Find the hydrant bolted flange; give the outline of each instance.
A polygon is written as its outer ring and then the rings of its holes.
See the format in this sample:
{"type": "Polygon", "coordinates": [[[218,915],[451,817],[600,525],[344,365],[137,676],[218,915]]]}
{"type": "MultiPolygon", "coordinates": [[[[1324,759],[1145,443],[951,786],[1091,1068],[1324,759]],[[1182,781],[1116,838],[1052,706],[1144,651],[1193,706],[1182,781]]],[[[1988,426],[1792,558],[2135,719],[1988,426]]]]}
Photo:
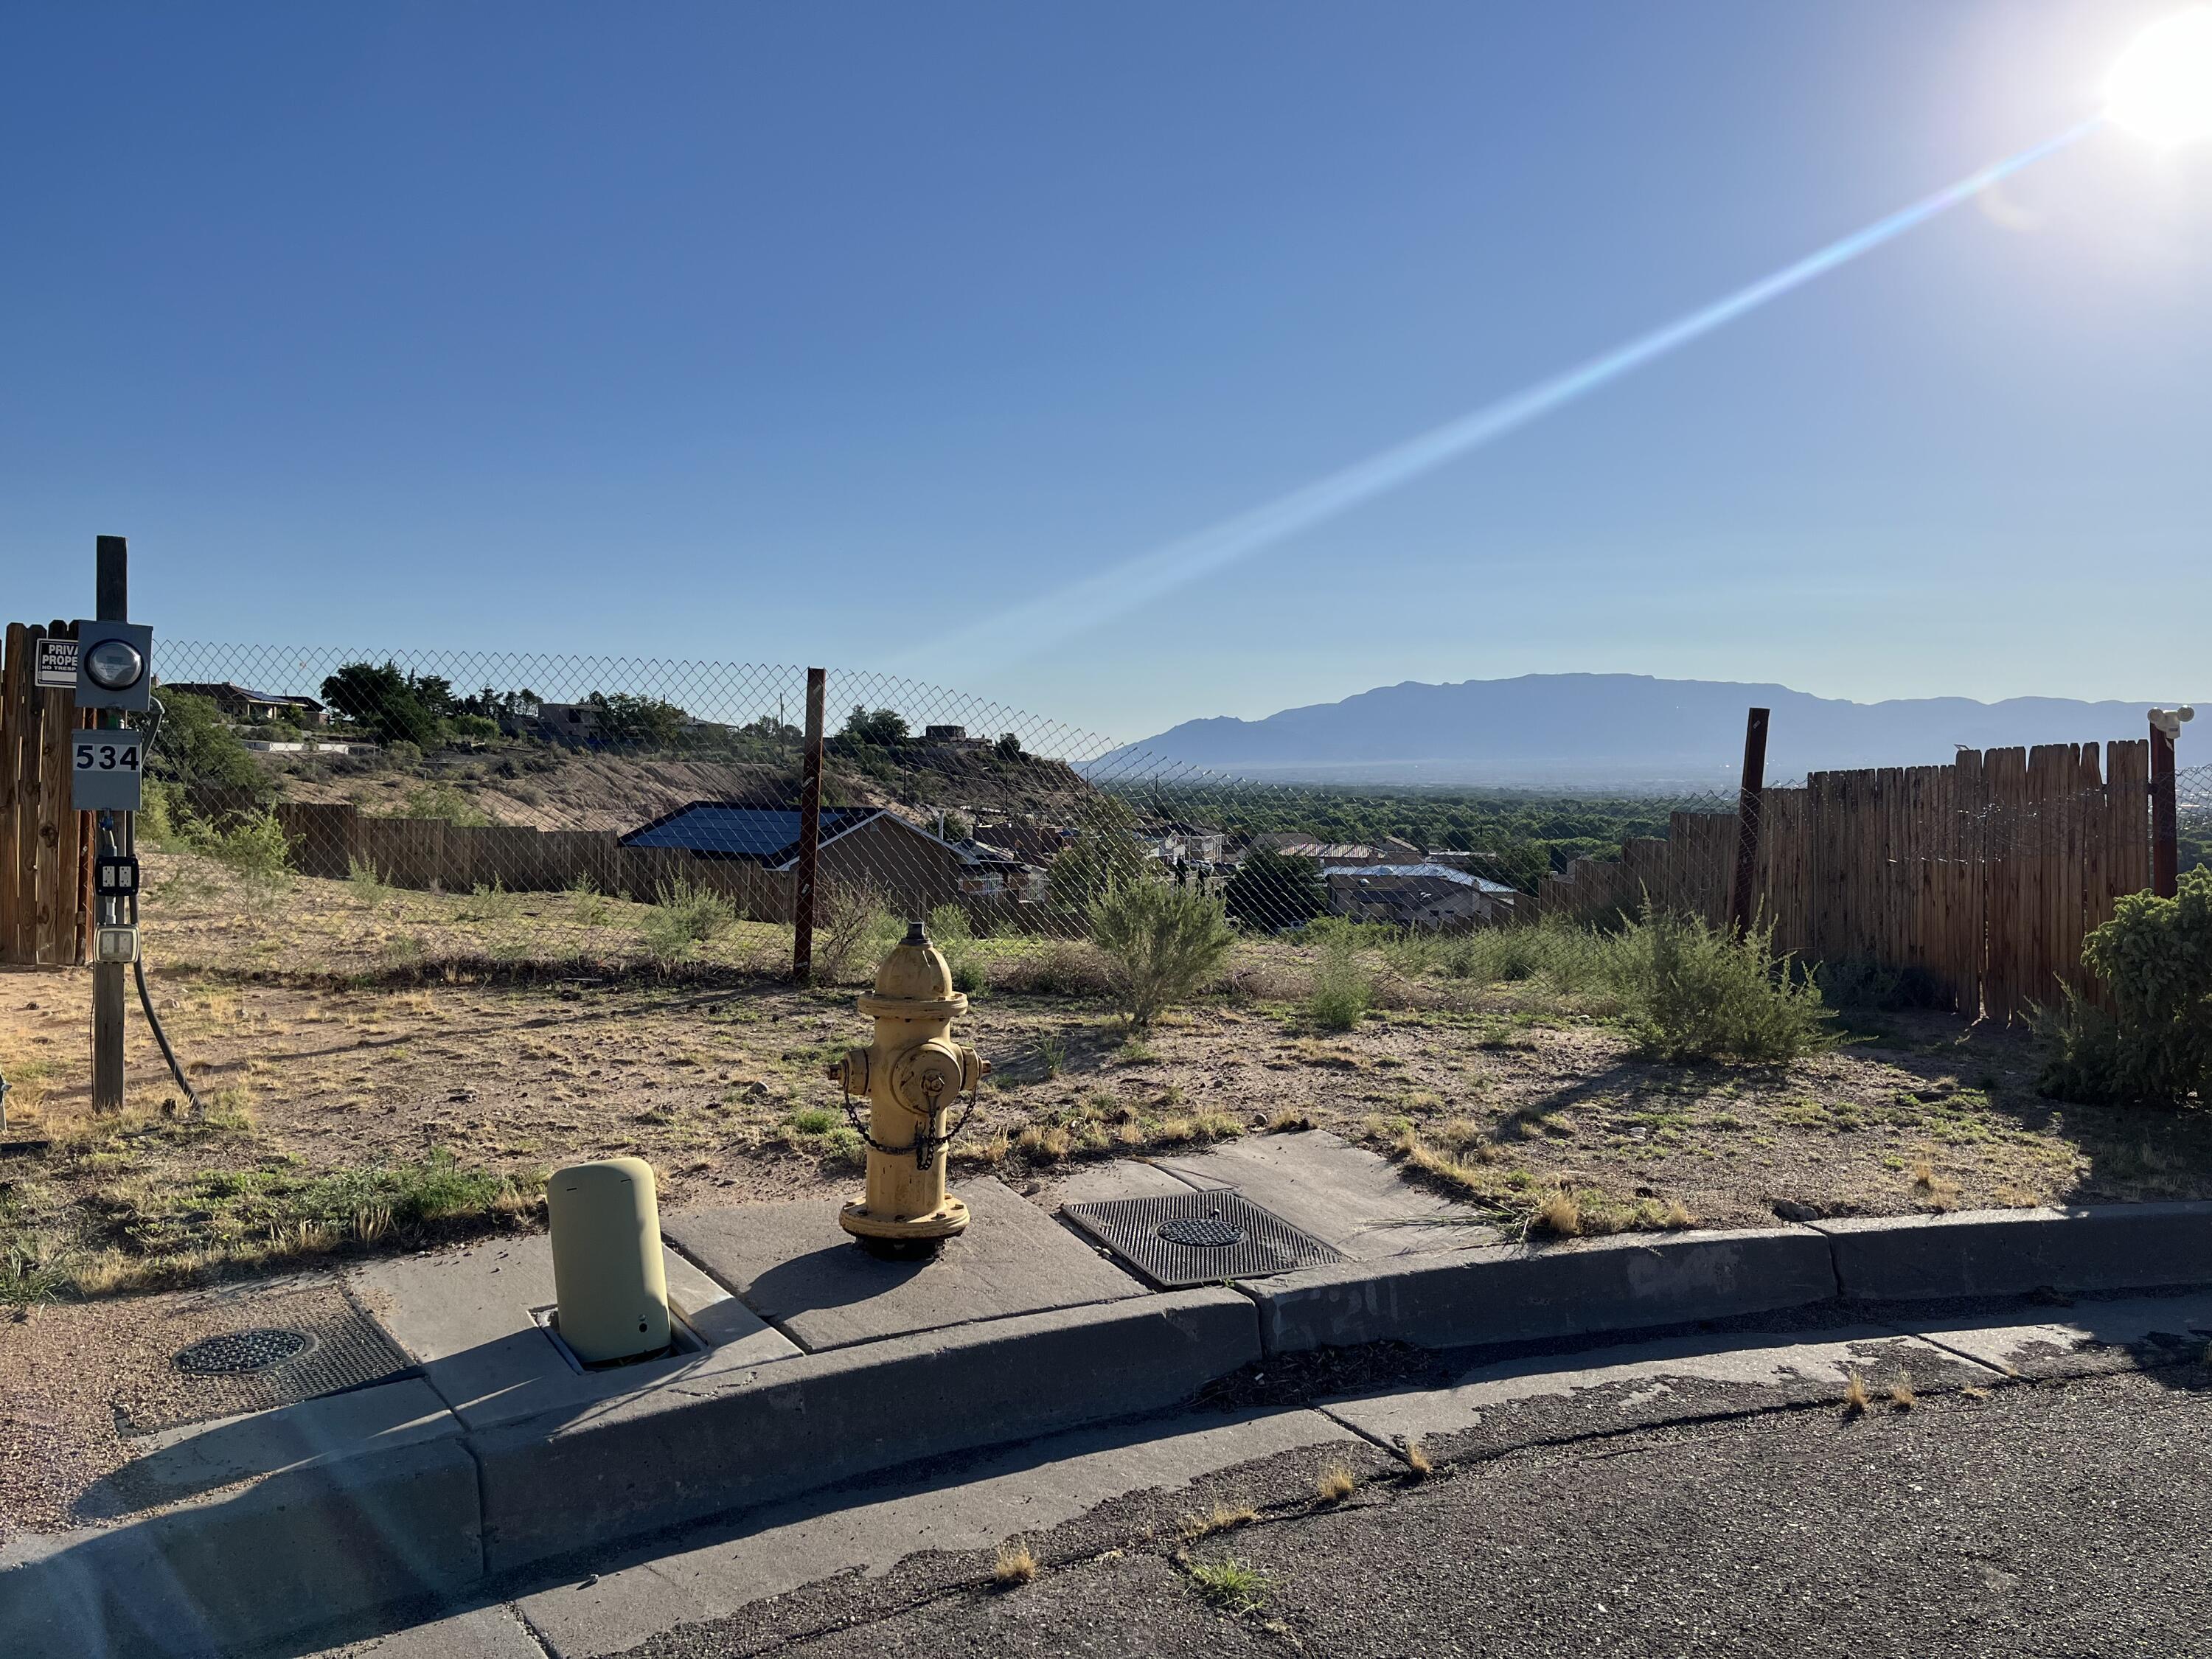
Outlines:
{"type": "Polygon", "coordinates": [[[953,1133],[945,1122],[959,1096],[973,1097],[988,1066],[971,1048],[951,1039],[951,1019],[967,1011],[968,998],[954,989],[947,962],[916,921],[880,965],[872,991],[858,999],[859,1012],[875,1019],[875,1041],[866,1048],[852,1050],[827,1073],[844,1089],[848,1115],[855,1096],[869,1102],[866,1192],[840,1211],[840,1225],[864,1243],[924,1246],[960,1233],[968,1225],[968,1206],[946,1191],[946,1152],[953,1133]]]}

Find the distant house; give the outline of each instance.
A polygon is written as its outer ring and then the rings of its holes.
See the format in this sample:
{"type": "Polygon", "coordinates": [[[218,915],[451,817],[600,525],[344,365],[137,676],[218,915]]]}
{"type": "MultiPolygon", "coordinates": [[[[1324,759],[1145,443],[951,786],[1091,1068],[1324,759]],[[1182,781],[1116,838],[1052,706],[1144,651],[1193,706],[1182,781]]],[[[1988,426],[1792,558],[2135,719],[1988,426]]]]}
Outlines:
{"type": "Polygon", "coordinates": [[[1322,872],[1329,895],[1331,913],[1354,921],[1431,930],[1480,926],[1503,921],[1510,916],[1516,896],[1513,889],[1448,866],[1426,861],[1410,865],[1324,864],[1322,872]]]}
{"type": "MultiPolygon", "coordinates": [[[[549,741],[589,747],[597,741],[601,711],[591,703],[540,702],[535,720],[535,734],[549,741]]],[[[532,723],[526,718],[517,720],[518,736],[532,723]]]]}
{"type": "MultiPolygon", "coordinates": [[[[1043,872],[1000,850],[975,842],[952,843],[884,807],[823,808],[820,817],[817,880],[870,885],[908,915],[920,916],[936,905],[979,897],[1034,897],[1042,889],[1043,872]]],[[[795,871],[799,850],[800,816],[796,809],[704,801],[690,803],[618,837],[622,847],[683,850],[700,859],[744,862],[781,874],[795,871]]]]}
{"type": "Polygon", "coordinates": [[[1269,848],[1283,856],[1308,859],[1324,865],[1342,866],[1420,864],[1427,861],[1424,849],[1397,837],[1383,836],[1370,843],[1341,843],[1323,842],[1309,834],[1292,832],[1272,832],[1255,837],[1255,845],[1269,848]]]}
{"type": "Polygon", "coordinates": [[[969,736],[962,725],[929,725],[925,727],[922,741],[925,747],[960,753],[975,753],[990,747],[989,740],[982,738],[969,736]]]}
{"type": "Polygon", "coordinates": [[[252,723],[283,720],[301,727],[320,727],[328,724],[328,711],[319,701],[304,695],[265,693],[230,683],[212,684],[173,683],[161,685],[159,690],[207,698],[232,720],[252,723]]]}
{"type": "Polygon", "coordinates": [[[1212,865],[1224,858],[1226,834],[1218,828],[1172,820],[1147,825],[1139,833],[1139,841],[1150,854],[1168,864],[1186,863],[1212,865]]]}

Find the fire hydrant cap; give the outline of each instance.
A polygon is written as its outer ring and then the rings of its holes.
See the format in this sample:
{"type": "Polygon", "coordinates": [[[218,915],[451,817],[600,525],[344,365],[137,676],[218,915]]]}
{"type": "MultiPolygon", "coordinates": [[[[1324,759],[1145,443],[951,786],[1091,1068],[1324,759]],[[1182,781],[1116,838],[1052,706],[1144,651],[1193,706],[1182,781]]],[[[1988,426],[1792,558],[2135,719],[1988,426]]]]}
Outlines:
{"type": "Polygon", "coordinates": [[[863,1015],[915,1018],[949,1018],[967,1012],[968,997],[954,989],[950,968],[941,952],[927,939],[920,925],[915,923],[905,939],[887,955],[879,967],[872,992],[859,998],[859,1010],[863,1015]]]}

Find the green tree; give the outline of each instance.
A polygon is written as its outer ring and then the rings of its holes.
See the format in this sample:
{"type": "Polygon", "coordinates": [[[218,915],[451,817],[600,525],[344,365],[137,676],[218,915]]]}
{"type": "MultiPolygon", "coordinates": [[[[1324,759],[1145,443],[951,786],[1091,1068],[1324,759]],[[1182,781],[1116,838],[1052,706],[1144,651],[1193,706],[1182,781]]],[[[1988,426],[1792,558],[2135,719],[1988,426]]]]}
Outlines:
{"type": "Polygon", "coordinates": [[[265,781],[259,767],[211,700],[196,695],[156,689],[163,712],[160,732],[147,761],[148,775],[154,780],[182,785],[204,784],[242,787],[257,787],[265,781]]]}
{"type": "Polygon", "coordinates": [[[1229,916],[1245,927],[1270,933],[1300,925],[1328,911],[1328,895],[1316,860],[1287,856],[1264,848],[1255,848],[1244,859],[1223,894],[1229,916]]]}
{"type": "Polygon", "coordinates": [[[598,713],[598,736],[607,744],[648,749],[667,749],[678,745],[690,717],[682,708],[662,699],[618,693],[608,696],[595,690],[589,695],[588,702],[598,713]]]}
{"type": "Polygon", "coordinates": [[[444,735],[441,715],[451,704],[450,686],[441,680],[416,681],[389,660],[380,665],[362,662],[346,663],[321,684],[322,700],[345,719],[367,729],[382,743],[407,742],[422,749],[435,747],[444,735]],[[435,707],[423,699],[424,686],[439,700],[435,707]]]}
{"type": "Polygon", "coordinates": [[[838,737],[845,742],[890,748],[904,744],[910,738],[910,729],[905,719],[889,708],[870,711],[856,704],[838,737]]]}

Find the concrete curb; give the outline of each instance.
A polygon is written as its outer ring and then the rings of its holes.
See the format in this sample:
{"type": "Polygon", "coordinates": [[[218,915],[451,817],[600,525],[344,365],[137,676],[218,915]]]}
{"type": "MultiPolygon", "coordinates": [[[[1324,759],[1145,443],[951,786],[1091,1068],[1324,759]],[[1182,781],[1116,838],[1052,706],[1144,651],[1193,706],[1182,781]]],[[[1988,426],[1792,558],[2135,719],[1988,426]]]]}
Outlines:
{"type": "Polygon", "coordinates": [[[492,1571],[945,1453],[970,1449],[1183,1403],[1206,1382],[1260,1358],[1254,1306],[1243,1294],[1220,1287],[1002,1319],[796,1358],[713,1376],[690,1373],[655,1389],[581,1412],[559,1412],[469,1436],[482,1471],[486,1570],[492,1571]]]}
{"type": "Polygon", "coordinates": [[[274,1640],[336,1615],[465,1589],[483,1574],[477,1464],[455,1434],[411,1444],[359,1453],[270,1476],[227,1495],[198,1499],[117,1528],[21,1541],[0,1559],[0,1651],[15,1659],[93,1654],[228,1652],[274,1640]]]}
{"type": "Polygon", "coordinates": [[[1534,1251],[1522,1247],[1480,1247],[1449,1254],[1311,1269],[1240,1285],[1258,1306],[1263,1344],[1269,1353],[1386,1340],[1449,1347],[1642,1328],[1779,1310],[1831,1299],[1838,1291],[1828,1240],[1809,1229],[1785,1228],[1758,1231],[1620,1237],[1534,1251]]]}
{"type": "Polygon", "coordinates": [[[1182,1405],[1206,1382],[1273,1353],[1391,1339],[1437,1348],[1629,1332],[1851,1299],[1897,1300],[2212,1284],[2212,1203],[2187,1202],[1831,1221],[1756,1231],[1612,1237],[1543,1249],[1481,1247],[999,1319],[768,1361],[733,1346],[625,1384],[608,1372],[602,1389],[528,1417],[467,1431],[449,1413],[422,1411],[423,1383],[404,1382],[240,1421],[235,1468],[184,1442],[166,1453],[179,1479],[252,1480],[106,1529],[17,1540],[0,1550],[0,1652],[13,1659],[58,1655],[236,1650],[401,1601],[461,1593],[489,1574],[909,1463],[1182,1405]],[[250,1456],[274,1444],[270,1473],[254,1478],[250,1456]]]}
{"type": "Polygon", "coordinates": [[[2106,1291],[2212,1283],[2212,1201],[2174,1201],[2072,1208],[1961,1212],[1934,1216],[1821,1220],[1808,1224],[1828,1239],[1843,1296],[1860,1300],[1907,1300],[1961,1296],[2022,1294],[2042,1289],[2106,1291]]]}

